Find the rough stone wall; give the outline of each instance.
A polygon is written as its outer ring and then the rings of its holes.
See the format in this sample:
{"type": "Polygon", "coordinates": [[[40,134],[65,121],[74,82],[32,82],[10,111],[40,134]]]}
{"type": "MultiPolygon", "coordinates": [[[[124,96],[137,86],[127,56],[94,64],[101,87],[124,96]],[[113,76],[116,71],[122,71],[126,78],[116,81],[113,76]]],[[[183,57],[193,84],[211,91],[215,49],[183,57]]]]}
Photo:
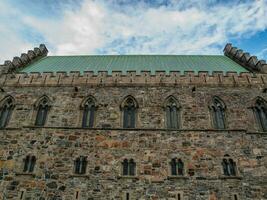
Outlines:
{"type": "MultiPolygon", "coordinates": [[[[128,84],[122,84],[110,77],[109,85],[101,85],[101,78],[97,77],[95,84],[90,85],[84,80],[91,80],[85,78],[80,82],[71,82],[63,84],[54,77],[55,81],[48,84],[45,77],[41,76],[39,80],[26,76],[27,81],[14,74],[13,79],[0,76],[1,87],[0,100],[10,94],[15,100],[15,106],[8,128],[0,130],[0,193],[3,199],[20,199],[21,191],[25,191],[25,199],[61,199],[70,200],[75,199],[78,191],[78,199],[126,199],[126,193],[130,193],[130,199],[178,199],[177,193],[181,193],[184,200],[197,200],[234,199],[234,195],[243,200],[260,200],[267,199],[267,164],[266,133],[260,132],[251,109],[255,98],[259,96],[267,100],[267,94],[262,91],[266,87],[265,76],[212,77],[205,82],[205,78],[187,76],[177,78],[183,84],[174,84],[174,78],[169,85],[165,84],[146,85],[145,80],[143,85],[128,84]],[[133,96],[139,104],[136,129],[130,130],[122,129],[122,116],[120,105],[124,98],[129,95],[133,96]],[[181,107],[181,130],[168,130],[165,125],[164,100],[171,95],[177,99],[181,107]],[[209,106],[212,96],[219,96],[226,105],[226,130],[214,130],[212,126],[209,106]],[[80,104],[90,94],[96,99],[97,109],[94,129],[82,129],[80,104]],[[35,115],[33,104],[43,95],[47,95],[53,103],[44,128],[34,127],[35,115]],[[227,154],[236,162],[238,171],[237,176],[233,177],[224,177],[221,164],[223,157],[227,154]],[[132,158],[136,161],[137,169],[135,177],[121,177],[121,163],[124,158],[132,158]],[[182,158],[185,164],[185,175],[181,177],[170,177],[170,160],[174,157],[182,158]],[[74,159],[81,155],[88,157],[88,163],[85,175],[74,175],[73,170],[74,159]],[[22,173],[23,159],[29,154],[35,155],[38,159],[33,173],[29,174],[22,173]],[[222,80],[226,80],[226,84],[222,84],[222,80]],[[197,83],[196,79],[204,81],[197,83]],[[187,173],[192,171],[194,175],[187,173]]],[[[160,76],[154,76],[153,80],[160,82],[160,76]]],[[[75,80],[68,76],[67,80],[75,80]]],[[[164,76],[165,83],[169,80],[164,76]]]]}

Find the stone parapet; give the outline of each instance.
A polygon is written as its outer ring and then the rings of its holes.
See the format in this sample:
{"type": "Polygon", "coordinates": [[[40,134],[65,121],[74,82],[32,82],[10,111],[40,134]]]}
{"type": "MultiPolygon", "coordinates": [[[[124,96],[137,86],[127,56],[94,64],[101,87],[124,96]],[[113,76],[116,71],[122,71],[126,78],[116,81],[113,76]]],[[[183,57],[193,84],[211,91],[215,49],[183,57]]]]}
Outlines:
{"type": "Polygon", "coordinates": [[[41,58],[47,56],[48,52],[48,50],[44,44],[40,44],[39,47],[35,47],[34,50],[30,50],[26,53],[22,53],[20,57],[16,56],[17,57],[14,57],[12,61],[8,60],[5,61],[3,65],[0,65],[0,74],[5,73],[11,73],[15,72],[31,63],[32,63],[41,58]]]}
{"type": "Polygon", "coordinates": [[[122,74],[122,72],[112,72],[112,74],[108,74],[108,72],[103,71],[96,74],[89,71],[82,74],[79,72],[71,72],[68,74],[65,72],[59,72],[55,73],[51,72],[39,73],[27,73],[5,74],[0,75],[0,86],[61,86],[84,85],[88,85],[97,86],[101,85],[106,86],[126,86],[130,85],[133,86],[148,85],[159,86],[186,85],[227,85],[231,86],[240,85],[265,85],[267,82],[267,75],[265,74],[242,73],[230,72],[225,73],[221,72],[213,72],[211,75],[207,72],[198,72],[197,74],[188,71],[183,74],[179,72],[171,72],[169,75],[164,72],[156,72],[154,75],[147,71],[141,72],[140,74],[136,74],[136,72],[129,72],[126,74],[122,74]]]}
{"type": "Polygon", "coordinates": [[[238,49],[237,47],[233,47],[231,43],[227,43],[224,49],[224,55],[230,58],[237,63],[241,65],[247,69],[252,72],[263,73],[267,73],[267,65],[265,60],[257,60],[259,59],[255,56],[252,56],[248,53],[243,51],[242,49],[238,49]]]}

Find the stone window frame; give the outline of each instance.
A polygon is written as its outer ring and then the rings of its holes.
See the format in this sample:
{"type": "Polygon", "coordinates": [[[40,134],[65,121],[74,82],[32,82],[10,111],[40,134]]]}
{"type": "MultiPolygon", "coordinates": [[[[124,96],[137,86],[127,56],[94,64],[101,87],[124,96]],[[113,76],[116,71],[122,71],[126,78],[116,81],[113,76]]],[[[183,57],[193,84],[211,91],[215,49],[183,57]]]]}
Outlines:
{"type": "MultiPolygon", "coordinates": [[[[122,159],[120,163],[120,177],[129,178],[136,178],[138,175],[138,165],[136,160],[135,157],[129,156],[130,157],[126,157],[122,158],[122,159]],[[130,160],[133,160],[135,164],[134,171],[134,175],[130,175],[129,173],[126,175],[125,176],[123,172],[124,172],[123,166],[124,168],[123,164],[124,160],[128,159],[126,160],[128,160],[128,164],[130,160]]],[[[128,165],[128,171],[130,170],[128,165]]]]}
{"type": "Polygon", "coordinates": [[[23,188],[24,189],[20,189],[19,191],[18,200],[25,200],[26,196],[26,194],[27,190],[23,188]]]}
{"type": "Polygon", "coordinates": [[[50,98],[46,95],[42,95],[42,96],[38,98],[35,102],[33,106],[33,116],[32,114],[33,121],[32,119],[33,126],[41,127],[45,126],[48,120],[49,113],[52,107],[52,102],[50,98]],[[44,99],[48,100],[47,101],[48,109],[45,120],[44,124],[39,126],[37,125],[36,124],[37,117],[38,113],[39,106],[41,102],[44,99]]]}
{"type": "Polygon", "coordinates": [[[165,123],[164,123],[166,128],[169,129],[181,129],[182,127],[182,116],[181,107],[182,109],[181,105],[177,99],[178,98],[176,98],[172,95],[169,96],[165,99],[163,107],[165,123]],[[173,100],[176,106],[177,109],[176,113],[177,111],[177,128],[174,128],[168,127],[168,123],[167,110],[166,110],[168,106],[170,100],[173,100]]]}
{"type": "Polygon", "coordinates": [[[122,197],[122,200],[133,200],[134,199],[133,192],[128,190],[127,191],[123,191],[122,195],[121,199],[122,197]],[[127,194],[129,194],[129,198],[127,198],[127,194]]]}
{"type": "Polygon", "coordinates": [[[267,128],[264,127],[264,126],[257,115],[257,114],[255,110],[259,105],[257,104],[262,104],[262,106],[264,106],[267,111],[267,102],[263,97],[257,96],[259,97],[256,97],[253,101],[252,105],[249,107],[248,108],[252,110],[253,114],[254,123],[257,124],[253,127],[258,130],[256,131],[267,132],[267,128]]]}
{"type": "Polygon", "coordinates": [[[227,107],[223,100],[218,96],[213,96],[211,99],[208,107],[210,112],[209,111],[210,115],[210,120],[212,128],[214,128],[216,130],[226,130],[228,128],[227,117],[228,116],[227,111],[227,107]],[[215,122],[214,110],[213,108],[218,106],[214,104],[217,102],[216,101],[220,104],[221,104],[223,111],[223,118],[224,128],[221,128],[217,127],[216,123],[215,122]]]}
{"type": "MultiPolygon", "coordinates": [[[[9,109],[10,109],[9,112],[8,117],[9,118],[5,119],[5,123],[2,127],[0,124],[0,129],[2,129],[8,127],[10,121],[13,114],[14,110],[16,104],[15,99],[13,96],[9,95],[5,96],[0,102],[0,111],[2,111],[2,107],[4,107],[7,103],[9,104],[8,100],[9,101],[10,100],[11,101],[11,105],[9,105],[9,109]]],[[[0,116],[2,113],[3,112],[0,112],[0,116]]]]}
{"type": "Polygon", "coordinates": [[[234,193],[232,197],[232,200],[240,200],[238,193],[234,193]]]}
{"type": "Polygon", "coordinates": [[[237,162],[230,156],[228,155],[230,154],[225,154],[221,160],[221,172],[224,178],[226,178],[239,177],[239,171],[237,166],[237,162]],[[229,162],[231,159],[234,163],[234,165],[235,175],[234,175],[230,173],[228,174],[230,175],[226,175],[224,169],[223,164],[223,160],[225,159],[229,162]]]}
{"type": "Polygon", "coordinates": [[[135,97],[131,95],[127,95],[127,96],[123,98],[123,100],[120,105],[121,117],[119,118],[121,118],[120,122],[121,120],[121,127],[124,129],[134,129],[138,127],[139,111],[139,106],[137,101],[135,97]],[[125,128],[124,125],[124,107],[126,106],[127,100],[128,100],[131,99],[133,101],[135,110],[135,114],[134,117],[135,115],[134,127],[129,128],[125,128]]]}
{"type": "Polygon", "coordinates": [[[76,189],[73,195],[73,199],[76,200],[80,200],[81,194],[81,190],[80,189],[76,189]]]}
{"type": "Polygon", "coordinates": [[[183,200],[184,198],[184,192],[182,191],[177,191],[176,195],[176,199],[179,200],[183,200]],[[180,199],[179,197],[180,194],[180,199]]]}
{"type": "Polygon", "coordinates": [[[99,106],[96,99],[93,95],[89,95],[85,97],[82,101],[80,105],[80,111],[78,123],[80,124],[77,126],[81,126],[83,128],[92,128],[96,127],[97,111],[99,106]],[[95,109],[94,113],[93,126],[91,127],[83,127],[83,125],[84,111],[85,105],[90,99],[94,102],[95,109]]]}

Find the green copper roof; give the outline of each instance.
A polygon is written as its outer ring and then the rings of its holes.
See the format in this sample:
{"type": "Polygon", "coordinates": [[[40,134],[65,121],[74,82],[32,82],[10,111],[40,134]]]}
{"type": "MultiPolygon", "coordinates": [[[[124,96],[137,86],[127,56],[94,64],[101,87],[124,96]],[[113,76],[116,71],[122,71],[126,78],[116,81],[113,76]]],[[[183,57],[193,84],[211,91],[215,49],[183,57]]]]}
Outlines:
{"type": "Polygon", "coordinates": [[[113,71],[121,71],[125,73],[128,71],[136,71],[138,74],[141,71],[150,71],[154,74],[156,70],[157,71],[165,71],[167,74],[171,71],[179,71],[182,73],[185,71],[193,71],[196,73],[199,71],[207,71],[210,73],[214,71],[224,71],[222,72],[232,71],[240,73],[241,72],[247,72],[247,70],[230,59],[226,56],[200,55],[101,55],[97,56],[51,56],[45,57],[33,63],[21,70],[21,72],[51,72],[64,71],[68,72],[73,71],[78,71],[82,72],[87,71],[94,71],[95,74],[99,71],[108,71],[109,74],[113,71]]]}

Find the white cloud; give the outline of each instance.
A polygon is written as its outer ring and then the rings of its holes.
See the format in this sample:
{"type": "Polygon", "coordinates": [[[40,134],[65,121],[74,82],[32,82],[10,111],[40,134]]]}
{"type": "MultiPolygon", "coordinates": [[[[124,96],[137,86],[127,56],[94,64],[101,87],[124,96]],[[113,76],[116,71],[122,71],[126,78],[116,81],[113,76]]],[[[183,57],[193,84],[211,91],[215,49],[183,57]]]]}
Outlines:
{"type": "MultiPolygon", "coordinates": [[[[40,32],[42,36],[51,48],[50,55],[89,54],[99,53],[116,54],[120,53],[135,54],[155,53],[162,54],[222,54],[222,48],[229,39],[234,37],[238,38],[267,29],[267,0],[247,1],[237,4],[215,4],[216,1],[196,0],[187,1],[183,0],[178,1],[174,0],[169,5],[152,7],[143,3],[125,6],[118,9],[118,6],[114,6],[115,0],[112,2],[102,1],[84,0],[80,8],[75,10],[66,10],[61,17],[56,19],[50,18],[39,18],[31,16],[24,16],[23,12],[17,10],[16,13],[20,19],[20,23],[40,32]]],[[[9,59],[16,55],[16,51],[31,47],[28,42],[24,42],[19,33],[7,26],[5,32],[0,34],[1,51],[1,56],[0,60],[9,59]],[[6,36],[4,42],[2,35],[6,36]],[[3,49],[2,41],[6,49],[3,49]]]]}

